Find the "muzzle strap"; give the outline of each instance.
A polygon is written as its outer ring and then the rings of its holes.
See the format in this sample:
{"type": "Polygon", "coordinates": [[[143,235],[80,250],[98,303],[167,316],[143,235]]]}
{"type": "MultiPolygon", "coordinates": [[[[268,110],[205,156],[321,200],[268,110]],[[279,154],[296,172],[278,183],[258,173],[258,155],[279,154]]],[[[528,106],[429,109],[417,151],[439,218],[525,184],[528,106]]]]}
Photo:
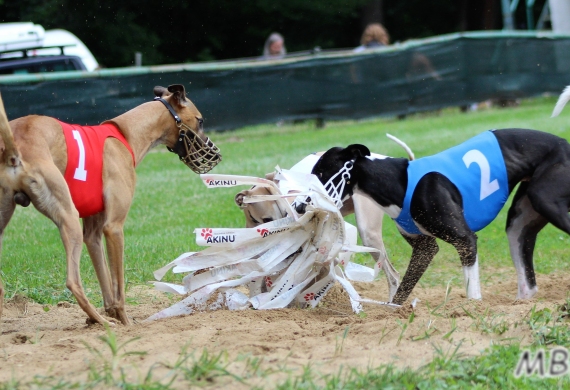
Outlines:
{"type": "Polygon", "coordinates": [[[333,200],[339,209],[343,206],[342,197],[345,185],[351,176],[350,173],[354,165],[354,160],[350,160],[345,163],[343,167],[324,184],[324,187],[328,194],[333,200]],[[340,180],[336,185],[333,180],[336,179],[340,174],[340,180]]]}

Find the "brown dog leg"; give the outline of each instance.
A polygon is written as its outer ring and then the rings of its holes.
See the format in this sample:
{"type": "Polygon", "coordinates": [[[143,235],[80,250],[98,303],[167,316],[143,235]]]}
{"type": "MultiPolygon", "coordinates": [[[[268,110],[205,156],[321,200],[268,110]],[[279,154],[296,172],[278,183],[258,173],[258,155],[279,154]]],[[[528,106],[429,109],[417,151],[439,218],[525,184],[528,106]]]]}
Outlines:
{"type": "Polygon", "coordinates": [[[106,305],[106,310],[109,315],[117,319],[127,326],[131,323],[125,311],[124,252],[124,238],[123,227],[133,199],[136,180],[135,172],[132,166],[132,159],[120,142],[109,138],[105,143],[104,156],[104,165],[103,178],[105,198],[105,219],[98,222],[102,223],[101,229],[105,237],[113,298],[106,305]]]}
{"type": "MultiPolygon", "coordinates": [[[[15,209],[15,205],[12,199],[12,195],[11,191],[1,187],[0,210],[0,253],[2,248],[2,243],[4,230],[11,218],[15,209]]],[[[0,321],[2,314],[3,310],[3,306],[5,290],[0,277],[0,321]]]]}
{"type": "Polygon", "coordinates": [[[1,279],[0,280],[0,321],[1,319],[3,310],[4,294],[4,288],[1,279]]]}
{"type": "Polygon", "coordinates": [[[26,186],[25,191],[38,211],[50,218],[59,228],[61,238],[66,252],[67,270],[67,276],[66,285],[75,297],[79,305],[93,322],[110,325],[110,322],[104,319],[87,299],[81,282],[79,265],[83,241],[82,229],[79,219],[79,215],[72,202],[68,188],[63,176],[52,162],[48,160],[50,162],[41,163],[37,169],[24,180],[26,186]]]}
{"type": "Polygon", "coordinates": [[[114,296],[111,283],[111,278],[102,243],[102,226],[105,219],[105,211],[83,219],[83,238],[90,256],[91,260],[99,282],[103,298],[105,311],[109,312],[114,303],[114,296]]]}
{"type": "Polygon", "coordinates": [[[66,251],[67,259],[67,276],[66,285],[75,297],[80,307],[82,308],[92,321],[104,324],[111,324],[106,320],[97,312],[95,308],[88,300],[85,294],[81,281],[79,264],[80,260],[82,245],[82,240],[81,227],[76,210],[74,214],[66,217],[60,228],[60,233],[63,244],[66,251]]]}
{"type": "Polygon", "coordinates": [[[132,324],[126,314],[125,307],[124,267],[123,262],[124,242],[123,225],[119,223],[108,223],[103,230],[105,235],[107,248],[107,252],[109,256],[109,264],[111,273],[111,277],[114,293],[114,304],[106,310],[109,315],[119,320],[126,325],[132,324]]]}

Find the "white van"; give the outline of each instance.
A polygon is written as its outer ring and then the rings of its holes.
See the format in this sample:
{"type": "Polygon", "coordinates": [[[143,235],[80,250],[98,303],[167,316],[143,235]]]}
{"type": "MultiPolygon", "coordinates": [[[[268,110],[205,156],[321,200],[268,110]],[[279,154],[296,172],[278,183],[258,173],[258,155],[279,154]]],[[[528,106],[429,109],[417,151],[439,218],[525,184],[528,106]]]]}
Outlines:
{"type": "Polygon", "coordinates": [[[45,72],[75,70],[94,71],[100,66],[92,54],[82,41],[69,31],[58,29],[44,31],[42,26],[31,23],[0,23],[0,74],[19,74],[45,72]]]}
{"type": "Polygon", "coordinates": [[[44,28],[40,25],[36,25],[30,22],[28,23],[0,23],[0,52],[7,52],[13,50],[18,50],[25,49],[29,47],[35,47],[42,46],[45,33],[44,28]]]}

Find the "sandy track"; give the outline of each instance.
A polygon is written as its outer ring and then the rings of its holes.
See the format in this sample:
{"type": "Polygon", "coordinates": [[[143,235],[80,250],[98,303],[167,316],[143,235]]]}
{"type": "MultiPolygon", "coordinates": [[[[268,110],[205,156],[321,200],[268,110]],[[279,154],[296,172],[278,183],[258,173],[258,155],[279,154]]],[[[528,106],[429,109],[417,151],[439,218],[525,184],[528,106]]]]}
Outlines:
{"type": "MultiPolygon", "coordinates": [[[[126,358],[122,365],[134,378],[142,376],[154,362],[173,363],[178,357],[185,344],[199,356],[204,348],[213,353],[226,350],[230,361],[245,355],[264,358],[263,367],[279,367],[282,375],[284,366],[294,370],[310,363],[314,369],[323,373],[337,372],[340,366],[366,368],[388,363],[404,366],[417,367],[431,360],[436,347],[446,351],[461,343],[459,353],[473,356],[494,342],[510,338],[521,339],[523,344],[531,342],[528,326],[512,326],[527,316],[532,307],[552,307],[563,302],[570,285],[570,274],[538,276],[539,293],[537,298],[526,302],[515,302],[516,280],[513,270],[506,270],[483,288],[483,302],[467,301],[461,288],[453,287],[448,302],[432,314],[433,309],[445,300],[445,287],[416,288],[411,296],[421,299],[415,311],[415,318],[404,333],[398,345],[403,323],[408,321],[411,307],[394,311],[367,305],[365,316],[350,315],[347,297],[336,286],[327,297],[322,307],[314,310],[289,309],[261,311],[250,310],[235,312],[221,310],[147,323],[139,323],[146,317],[169,305],[169,301],[160,294],[146,289],[130,292],[148,295],[148,303],[128,307],[128,313],[137,323],[130,327],[116,326],[114,330],[121,341],[140,337],[126,348],[131,351],[145,351],[148,355],[126,358]],[[508,328],[503,334],[497,334],[502,325],[508,328]],[[432,335],[420,340],[428,331],[432,335]],[[455,331],[444,337],[455,326],[455,331]]],[[[86,326],[84,314],[77,305],[67,304],[49,307],[49,312],[37,304],[15,299],[7,303],[0,325],[0,381],[33,377],[37,374],[58,376],[70,380],[85,380],[90,363],[101,364],[84,343],[106,352],[106,348],[98,337],[105,334],[105,329],[98,325],[86,326]]],[[[380,300],[386,297],[385,280],[369,284],[356,284],[357,290],[367,297],[380,300]]],[[[229,366],[239,371],[239,362],[229,366]]]]}

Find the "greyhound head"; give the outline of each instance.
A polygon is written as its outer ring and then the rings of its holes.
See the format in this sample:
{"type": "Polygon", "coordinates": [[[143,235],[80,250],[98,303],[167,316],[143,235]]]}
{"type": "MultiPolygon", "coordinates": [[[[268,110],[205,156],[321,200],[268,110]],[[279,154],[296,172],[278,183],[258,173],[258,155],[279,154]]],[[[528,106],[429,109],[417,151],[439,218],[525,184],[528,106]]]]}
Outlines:
{"type": "Polygon", "coordinates": [[[177,154],[182,161],[196,173],[207,173],[216,165],[221,161],[221,155],[219,150],[209,138],[205,135],[203,127],[203,118],[201,114],[192,102],[186,97],[186,93],[183,85],[175,84],[166,88],[159,86],[154,87],[155,99],[163,103],[172,115],[177,127],[178,131],[168,135],[166,142],[168,150],[177,154]]]}
{"type": "Polygon", "coordinates": [[[286,217],[287,215],[286,211],[281,209],[278,202],[274,201],[267,201],[252,203],[244,203],[244,197],[255,195],[271,195],[271,192],[265,187],[255,186],[248,190],[240,191],[235,197],[235,204],[243,210],[246,220],[246,227],[251,228],[259,225],[286,217]]]}
{"type": "Polygon", "coordinates": [[[342,201],[346,200],[347,196],[352,195],[354,186],[358,180],[354,176],[355,172],[352,170],[357,159],[370,155],[370,151],[366,146],[358,144],[351,144],[347,148],[335,147],[330,149],[322,155],[315,165],[312,171],[324,185],[328,193],[335,201],[338,207],[342,206],[342,201]]]}

